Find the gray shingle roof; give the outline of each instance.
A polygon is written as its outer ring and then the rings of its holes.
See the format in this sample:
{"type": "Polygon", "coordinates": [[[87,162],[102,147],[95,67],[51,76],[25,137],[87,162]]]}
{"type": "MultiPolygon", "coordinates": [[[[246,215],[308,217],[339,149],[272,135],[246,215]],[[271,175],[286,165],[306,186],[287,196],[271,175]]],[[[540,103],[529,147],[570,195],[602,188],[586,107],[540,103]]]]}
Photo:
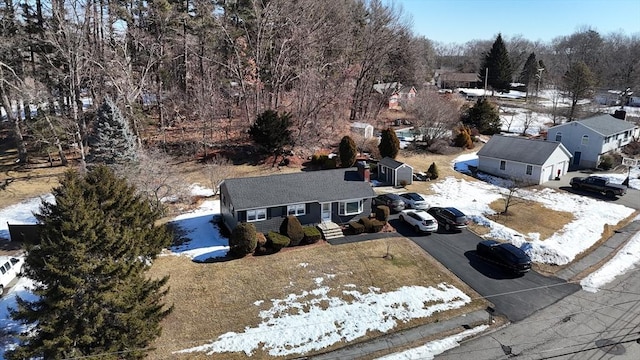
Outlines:
{"type": "Polygon", "coordinates": [[[615,117],[609,114],[604,114],[580,120],[578,122],[591,129],[605,136],[614,135],[628,130],[632,130],[635,126],[633,123],[622,120],[615,117]]]}
{"type": "Polygon", "coordinates": [[[403,166],[404,165],[410,166],[410,165],[403,163],[389,157],[385,157],[379,161],[379,164],[386,166],[386,167],[394,169],[394,170],[399,168],[403,166]]]}
{"type": "Polygon", "coordinates": [[[490,139],[478,152],[477,155],[505,160],[518,162],[535,165],[542,165],[556,149],[562,145],[558,142],[539,140],[535,140],[517,137],[509,136],[494,135],[490,139]]]}
{"type": "Polygon", "coordinates": [[[283,205],[313,202],[331,202],[351,199],[372,198],[376,195],[370,184],[363,181],[357,172],[356,167],[346,169],[339,169],[282,174],[258,177],[236,178],[225,180],[221,186],[225,188],[236,210],[241,210],[257,208],[265,208],[283,205]]]}

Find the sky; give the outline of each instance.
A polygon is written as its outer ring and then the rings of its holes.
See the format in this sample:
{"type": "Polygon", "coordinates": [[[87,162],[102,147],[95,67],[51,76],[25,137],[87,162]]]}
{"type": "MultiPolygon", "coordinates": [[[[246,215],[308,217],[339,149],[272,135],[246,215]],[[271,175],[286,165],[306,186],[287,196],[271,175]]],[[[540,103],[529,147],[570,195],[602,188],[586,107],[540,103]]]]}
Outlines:
{"type": "MultiPolygon", "coordinates": [[[[314,281],[314,286],[291,293],[284,292],[281,297],[254,303],[256,312],[263,321],[255,327],[247,327],[241,332],[227,332],[208,342],[186,345],[180,352],[191,353],[213,353],[242,352],[249,354],[262,350],[274,356],[297,355],[327,347],[344,339],[355,341],[370,331],[391,332],[398,324],[412,319],[431,316],[434,312],[463,307],[471,301],[470,296],[450,284],[442,283],[435,287],[407,286],[386,293],[374,287],[358,291],[345,274],[319,273],[308,270],[314,281]],[[346,277],[339,289],[326,287],[325,280],[341,276],[346,277]],[[348,301],[333,295],[338,289],[352,300],[348,301]],[[318,326],[300,326],[312,323],[318,326]]],[[[598,241],[604,224],[615,224],[632,214],[635,210],[614,203],[552,189],[532,190],[521,190],[520,196],[539,202],[553,210],[574,212],[575,219],[549,238],[542,241],[537,233],[522,234],[490,220],[485,216],[494,212],[489,206],[504,190],[504,180],[486,175],[481,181],[468,181],[451,177],[432,182],[433,194],[424,196],[432,206],[455,206],[478,223],[486,226],[490,230],[486,236],[508,242],[520,247],[537,263],[566,264],[598,241]]],[[[211,217],[220,213],[220,200],[207,200],[197,209],[177,216],[171,221],[184,230],[190,241],[163,251],[163,256],[184,256],[197,261],[225,255],[229,248],[228,241],[211,221],[211,217]]],[[[607,262],[580,282],[584,291],[596,292],[617,277],[637,267],[640,262],[640,232],[631,236],[630,240],[607,262]]],[[[398,353],[385,356],[384,360],[417,359],[431,359],[446,350],[455,347],[465,338],[482,332],[486,328],[478,327],[398,353]]],[[[10,318],[8,309],[16,306],[16,295],[33,300],[34,296],[30,291],[33,282],[25,277],[21,279],[0,298],[0,333],[18,332],[26,329],[10,318]]],[[[33,198],[0,210],[0,238],[8,238],[7,224],[35,224],[34,212],[38,212],[42,198],[33,198]]],[[[477,166],[477,155],[473,153],[460,156],[451,163],[451,167],[461,172],[467,172],[469,166],[477,166]]],[[[7,335],[0,339],[0,359],[18,340],[7,335]]],[[[630,170],[630,187],[640,190],[640,166],[630,170]]],[[[193,196],[211,196],[214,192],[198,184],[192,184],[191,189],[193,196]]],[[[509,115],[512,127],[521,129],[524,116],[519,113],[514,116],[509,115]]],[[[598,174],[620,184],[626,176],[619,174],[598,174]]],[[[536,122],[532,129],[540,129],[548,119],[533,113],[536,122]]],[[[297,267],[311,269],[313,264],[301,263],[297,267]]],[[[52,201],[52,195],[44,195],[43,201],[52,201]]]]}
{"type": "Polygon", "coordinates": [[[538,40],[547,43],[559,36],[568,36],[586,27],[597,31],[603,36],[617,31],[628,36],[635,34],[640,36],[640,0],[383,0],[387,3],[401,6],[405,15],[410,15],[413,19],[413,30],[415,35],[423,36],[436,42],[464,44],[472,40],[494,40],[499,32],[505,40],[517,35],[534,42],[538,40]]]}

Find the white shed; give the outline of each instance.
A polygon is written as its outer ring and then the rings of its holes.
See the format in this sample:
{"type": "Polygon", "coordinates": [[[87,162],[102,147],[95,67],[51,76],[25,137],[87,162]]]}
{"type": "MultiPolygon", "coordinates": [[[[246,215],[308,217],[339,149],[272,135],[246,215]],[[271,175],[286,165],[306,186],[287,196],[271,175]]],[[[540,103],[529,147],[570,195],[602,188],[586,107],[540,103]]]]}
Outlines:
{"type": "Polygon", "coordinates": [[[356,134],[358,134],[364,137],[365,138],[372,138],[374,133],[374,128],[371,124],[359,122],[355,122],[351,124],[351,131],[356,134]]]}

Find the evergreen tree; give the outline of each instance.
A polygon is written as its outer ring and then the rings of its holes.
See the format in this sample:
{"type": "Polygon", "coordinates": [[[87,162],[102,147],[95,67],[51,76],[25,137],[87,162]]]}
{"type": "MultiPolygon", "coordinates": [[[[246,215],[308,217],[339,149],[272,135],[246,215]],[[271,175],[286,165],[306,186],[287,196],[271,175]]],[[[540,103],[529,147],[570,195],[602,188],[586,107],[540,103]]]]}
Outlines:
{"type": "Polygon", "coordinates": [[[537,80],[536,76],[538,75],[538,63],[536,59],[535,53],[531,53],[527,59],[520,74],[518,81],[521,83],[525,84],[526,90],[526,97],[528,98],[530,92],[529,91],[532,85],[537,85],[537,80]]]}
{"type": "Polygon", "coordinates": [[[487,99],[481,98],[477,100],[475,105],[470,108],[463,114],[462,119],[463,124],[477,129],[482,134],[491,135],[500,132],[501,126],[501,122],[497,108],[490,102],[487,99]]]}
{"type": "Polygon", "coordinates": [[[97,117],[92,134],[89,139],[90,152],[87,161],[91,163],[113,165],[125,164],[137,160],[137,154],[136,137],[130,129],[127,121],[123,116],[113,101],[107,97],[99,109],[97,117]]]}
{"type": "Polygon", "coordinates": [[[261,147],[265,152],[276,156],[280,154],[286,145],[290,145],[292,141],[290,128],[291,124],[291,116],[287,113],[280,115],[275,110],[267,110],[260,114],[253,125],[249,128],[249,134],[255,143],[261,147]]]}
{"type": "Polygon", "coordinates": [[[345,168],[353,166],[357,158],[357,148],[354,140],[349,136],[344,136],[341,141],[339,145],[339,151],[340,163],[341,167],[345,168]]]}
{"type": "Polygon", "coordinates": [[[162,303],[168,278],[149,279],[145,272],[162,248],[170,245],[171,235],[165,227],[159,227],[154,224],[160,215],[135,190],[103,164],[90,169],[85,176],[71,170],[65,173],[58,188],[54,189],[55,203],[44,203],[37,218],[41,228],[41,244],[28,247],[23,271],[28,278],[34,280],[36,300],[17,299],[18,308],[11,313],[13,318],[35,328],[23,334],[24,339],[18,347],[7,354],[10,359],[43,358],[48,359],[91,357],[100,354],[103,359],[140,359],[146,355],[145,350],[161,332],[160,322],[172,311],[162,303]]]}
{"type": "Polygon", "coordinates": [[[577,62],[570,67],[563,77],[563,82],[564,88],[568,93],[571,100],[571,105],[568,122],[574,119],[576,107],[578,100],[587,97],[589,93],[593,88],[595,84],[594,75],[584,62],[577,62]]]}
{"type": "Polygon", "coordinates": [[[382,131],[380,143],[378,147],[381,157],[389,157],[395,159],[399,152],[400,147],[400,143],[398,138],[394,130],[389,128],[382,131]]]}
{"type": "Polygon", "coordinates": [[[482,82],[485,82],[485,76],[488,85],[495,90],[502,92],[509,92],[513,73],[512,66],[508,54],[508,52],[500,34],[498,36],[493,45],[489,53],[486,54],[479,72],[479,76],[482,82]]]}

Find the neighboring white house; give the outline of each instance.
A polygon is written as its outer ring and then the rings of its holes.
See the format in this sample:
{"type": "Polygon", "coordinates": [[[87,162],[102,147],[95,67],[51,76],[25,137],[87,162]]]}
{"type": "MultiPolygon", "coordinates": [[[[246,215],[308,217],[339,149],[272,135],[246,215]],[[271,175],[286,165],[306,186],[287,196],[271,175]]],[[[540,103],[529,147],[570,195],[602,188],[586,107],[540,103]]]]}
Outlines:
{"type": "Polygon", "coordinates": [[[359,122],[355,122],[351,124],[351,131],[356,134],[363,136],[365,139],[372,138],[374,134],[374,128],[372,125],[365,123],[359,122]]]}
{"type": "Polygon", "coordinates": [[[561,143],[542,140],[534,140],[520,137],[495,135],[478,151],[478,170],[493,175],[529,184],[540,184],[565,174],[568,170],[571,157],[570,153],[561,143]]]}
{"type": "Polygon", "coordinates": [[[638,126],[633,123],[622,120],[615,117],[612,115],[606,114],[591,117],[586,119],[566,123],[549,128],[547,134],[547,139],[553,141],[561,142],[570,152],[573,158],[572,166],[580,168],[596,168],[600,162],[600,157],[609,152],[616,152],[629,143],[640,136],[640,130],[638,126]]]}

